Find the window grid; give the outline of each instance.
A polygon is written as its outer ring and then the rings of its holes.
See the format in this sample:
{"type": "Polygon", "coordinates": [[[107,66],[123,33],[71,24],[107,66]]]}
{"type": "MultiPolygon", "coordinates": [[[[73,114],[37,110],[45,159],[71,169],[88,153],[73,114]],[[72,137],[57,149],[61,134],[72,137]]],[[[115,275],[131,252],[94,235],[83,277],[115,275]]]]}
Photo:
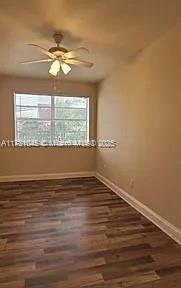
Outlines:
{"type": "MultiPolygon", "coordinates": [[[[21,134],[22,130],[21,125],[23,125],[23,121],[27,124],[31,125],[31,123],[38,124],[46,126],[46,129],[42,129],[41,126],[37,128],[37,140],[39,135],[45,135],[49,138],[52,144],[54,140],[70,141],[68,140],[77,141],[89,141],[89,98],[87,97],[58,96],[46,96],[47,98],[51,97],[51,104],[38,103],[37,101],[37,105],[25,105],[26,96],[38,97],[42,97],[41,95],[37,95],[15,94],[15,139],[18,141],[26,140],[31,141],[31,135],[29,135],[29,139],[21,138],[21,134]],[[63,97],[63,98],[68,100],[73,97],[75,103],[85,98],[84,107],[72,107],[60,105],[55,104],[55,98],[59,100],[63,97]],[[55,117],[56,109],[64,109],[64,114],[67,110],[70,113],[75,113],[83,112],[79,114],[84,118],[73,118],[76,116],[72,114],[72,118],[66,117],[55,117]],[[50,113],[49,117],[40,117],[40,113],[42,108],[46,108],[45,111],[50,109],[50,113]],[[22,112],[32,112],[27,110],[35,109],[34,113],[37,113],[37,117],[32,117],[30,113],[26,118],[22,112]],[[70,126],[70,123],[72,123],[72,129],[66,127],[70,126]],[[17,105],[17,96],[20,98],[17,105]],[[24,103],[22,103],[22,98],[23,96],[24,103]],[[78,139],[74,139],[75,136],[78,139]]],[[[58,111],[61,112],[61,110],[58,111]]]]}

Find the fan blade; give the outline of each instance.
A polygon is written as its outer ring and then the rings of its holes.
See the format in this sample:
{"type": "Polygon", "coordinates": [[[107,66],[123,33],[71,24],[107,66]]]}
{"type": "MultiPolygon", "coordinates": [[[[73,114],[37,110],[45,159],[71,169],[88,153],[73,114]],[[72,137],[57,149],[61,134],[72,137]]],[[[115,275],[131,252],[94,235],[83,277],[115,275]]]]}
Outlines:
{"type": "Polygon", "coordinates": [[[65,72],[63,73],[67,75],[71,70],[71,67],[67,64],[62,62],[61,65],[62,71],[65,72]]]}
{"type": "Polygon", "coordinates": [[[85,52],[89,53],[89,50],[87,48],[81,47],[79,48],[77,48],[65,53],[64,56],[68,58],[75,58],[75,57],[80,55],[82,53],[80,52],[85,52]]]}
{"type": "Polygon", "coordinates": [[[93,66],[93,63],[92,63],[85,61],[77,59],[65,59],[64,61],[66,64],[70,64],[75,65],[88,67],[89,68],[93,66]]]}
{"type": "Polygon", "coordinates": [[[20,62],[20,64],[34,64],[38,63],[51,62],[54,60],[52,59],[43,59],[39,60],[35,60],[29,61],[20,62]]]}
{"type": "Polygon", "coordinates": [[[27,44],[30,46],[36,47],[37,48],[44,54],[48,56],[53,59],[57,58],[56,57],[55,55],[44,48],[38,45],[34,44],[27,44]]]}

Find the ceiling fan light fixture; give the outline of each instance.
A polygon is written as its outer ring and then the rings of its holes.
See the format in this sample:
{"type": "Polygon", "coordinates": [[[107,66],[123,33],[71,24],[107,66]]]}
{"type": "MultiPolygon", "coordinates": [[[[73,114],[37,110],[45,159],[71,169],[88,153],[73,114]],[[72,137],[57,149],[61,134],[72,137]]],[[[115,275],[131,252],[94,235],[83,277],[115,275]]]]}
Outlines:
{"type": "Polygon", "coordinates": [[[61,64],[62,71],[65,72],[63,73],[67,75],[71,70],[71,67],[67,64],[63,62],[61,64]]]}
{"type": "Polygon", "coordinates": [[[55,60],[55,62],[54,60],[50,67],[49,72],[51,75],[56,76],[57,76],[57,75],[60,70],[60,61],[59,60],[55,60]]]}

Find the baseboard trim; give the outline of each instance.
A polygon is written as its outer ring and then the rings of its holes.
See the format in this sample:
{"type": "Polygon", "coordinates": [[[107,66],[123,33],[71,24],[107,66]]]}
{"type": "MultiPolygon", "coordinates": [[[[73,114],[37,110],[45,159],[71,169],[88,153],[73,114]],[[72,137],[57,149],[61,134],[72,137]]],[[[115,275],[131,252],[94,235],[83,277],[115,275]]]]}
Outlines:
{"type": "Polygon", "coordinates": [[[0,177],[0,182],[10,182],[21,181],[40,180],[57,179],[72,178],[87,177],[91,177],[95,176],[95,172],[93,171],[83,171],[81,172],[69,172],[65,173],[41,174],[37,174],[19,175],[1,176],[0,177]]]}
{"type": "Polygon", "coordinates": [[[158,214],[146,206],[130,195],[122,189],[116,185],[108,179],[100,174],[96,172],[95,177],[103,183],[119,196],[122,198],[129,204],[143,215],[157,226],[174,240],[180,245],[181,245],[181,230],[176,227],[158,214]]]}

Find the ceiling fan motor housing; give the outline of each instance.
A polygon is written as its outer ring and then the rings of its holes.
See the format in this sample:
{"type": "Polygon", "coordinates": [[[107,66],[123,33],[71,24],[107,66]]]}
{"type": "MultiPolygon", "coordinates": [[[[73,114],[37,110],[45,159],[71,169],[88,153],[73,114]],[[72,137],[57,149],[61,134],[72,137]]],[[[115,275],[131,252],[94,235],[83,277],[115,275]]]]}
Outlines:
{"type": "Polygon", "coordinates": [[[56,56],[56,52],[58,54],[63,54],[69,51],[65,48],[63,47],[59,47],[55,46],[57,47],[51,47],[49,50],[49,52],[54,53],[56,56]]]}

